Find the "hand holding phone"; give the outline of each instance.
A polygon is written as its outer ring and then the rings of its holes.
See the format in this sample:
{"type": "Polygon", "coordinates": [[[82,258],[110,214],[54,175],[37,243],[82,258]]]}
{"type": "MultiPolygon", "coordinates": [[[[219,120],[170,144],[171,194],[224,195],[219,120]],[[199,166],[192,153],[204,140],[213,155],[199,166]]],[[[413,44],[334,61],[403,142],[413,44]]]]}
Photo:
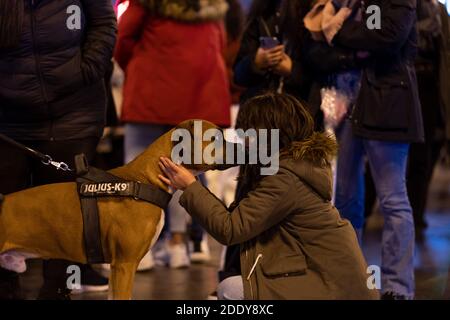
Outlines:
{"type": "Polygon", "coordinates": [[[257,51],[254,62],[255,67],[259,70],[263,70],[272,68],[278,64],[282,59],[284,52],[284,46],[280,44],[279,40],[277,38],[269,37],[260,37],[260,46],[257,51]]]}
{"type": "Polygon", "coordinates": [[[269,50],[274,48],[279,45],[280,45],[280,41],[275,37],[260,37],[260,47],[266,50],[269,50]]]}

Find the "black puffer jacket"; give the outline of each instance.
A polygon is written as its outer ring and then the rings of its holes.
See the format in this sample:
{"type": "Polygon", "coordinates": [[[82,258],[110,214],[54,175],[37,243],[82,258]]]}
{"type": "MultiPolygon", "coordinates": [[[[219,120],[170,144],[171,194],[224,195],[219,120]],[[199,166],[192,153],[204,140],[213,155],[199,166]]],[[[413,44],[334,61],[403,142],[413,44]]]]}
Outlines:
{"type": "Polygon", "coordinates": [[[110,62],[115,41],[116,21],[110,0],[25,0],[24,21],[20,43],[17,47],[10,49],[0,49],[0,132],[16,139],[25,140],[56,140],[75,139],[101,135],[105,118],[106,97],[103,79],[106,68],[110,62]],[[81,28],[71,30],[68,26],[76,19],[77,7],[81,9],[81,28]]]}

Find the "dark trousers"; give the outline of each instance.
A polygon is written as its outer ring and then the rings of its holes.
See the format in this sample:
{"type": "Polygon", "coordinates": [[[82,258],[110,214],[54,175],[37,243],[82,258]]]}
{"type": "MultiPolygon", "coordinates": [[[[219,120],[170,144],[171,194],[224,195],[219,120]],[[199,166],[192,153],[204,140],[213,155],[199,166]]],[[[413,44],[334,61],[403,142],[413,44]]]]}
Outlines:
{"type": "MultiPolygon", "coordinates": [[[[74,181],[75,177],[74,172],[64,172],[53,167],[44,165],[38,160],[31,158],[18,149],[0,141],[0,194],[6,194],[11,193],[35,186],[54,183],[74,181]]],[[[59,141],[20,141],[25,145],[49,155],[56,161],[62,161],[68,164],[70,168],[74,168],[74,156],[80,153],[84,153],[90,161],[93,159],[98,141],[97,137],[83,139],[59,141]]],[[[46,260],[43,264],[44,287],[58,289],[66,288],[67,267],[72,263],[62,260],[46,260]]],[[[0,274],[0,278],[7,273],[3,270],[0,274]]]]}
{"type": "Polygon", "coordinates": [[[424,216],[429,188],[434,168],[439,158],[441,149],[443,144],[441,141],[427,141],[424,143],[411,144],[409,157],[407,183],[408,194],[413,211],[414,219],[416,228],[420,228],[426,226],[424,216]]]}

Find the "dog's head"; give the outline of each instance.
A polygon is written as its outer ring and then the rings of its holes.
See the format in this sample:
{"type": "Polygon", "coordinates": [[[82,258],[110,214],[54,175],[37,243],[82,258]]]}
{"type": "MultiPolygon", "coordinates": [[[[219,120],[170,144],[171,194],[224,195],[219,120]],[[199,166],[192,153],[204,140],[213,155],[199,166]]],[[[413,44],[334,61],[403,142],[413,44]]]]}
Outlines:
{"type": "Polygon", "coordinates": [[[184,121],[179,124],[171,131],[172,147],[172,151],[171,156],[173,161],[180,164],[193,171],[223,170],[236,165],[229,160],[227,162],[227,150],[236,150],[236,144],[225,141],[223,129],[210,122],[205,120],[192,119],[184,121]]]}

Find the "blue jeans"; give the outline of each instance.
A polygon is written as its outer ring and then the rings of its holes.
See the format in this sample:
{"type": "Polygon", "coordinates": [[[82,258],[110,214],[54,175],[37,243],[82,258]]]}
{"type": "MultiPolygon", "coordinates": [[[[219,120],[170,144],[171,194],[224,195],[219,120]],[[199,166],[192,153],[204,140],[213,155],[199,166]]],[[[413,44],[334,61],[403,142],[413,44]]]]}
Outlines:
{"type": "Polygon", "coordinates": [[[353,134],[350,120],[346,119],[336,131],[339,144],[339,154],[337,167],[335,205],[343,217],[350,220],[357,233],[361,233],[364,223],[364,178],[365,156],[367,156],[384,220],[384,224],[382,236],[382,256],[381,269],[382,293],[390,291],[412,299],[414,295],[414,244],[415,238],[412,211],[407,194],[406,183],[406,170],[409,144],[396,142],[372,140],[357,137],[353,134]]]}

